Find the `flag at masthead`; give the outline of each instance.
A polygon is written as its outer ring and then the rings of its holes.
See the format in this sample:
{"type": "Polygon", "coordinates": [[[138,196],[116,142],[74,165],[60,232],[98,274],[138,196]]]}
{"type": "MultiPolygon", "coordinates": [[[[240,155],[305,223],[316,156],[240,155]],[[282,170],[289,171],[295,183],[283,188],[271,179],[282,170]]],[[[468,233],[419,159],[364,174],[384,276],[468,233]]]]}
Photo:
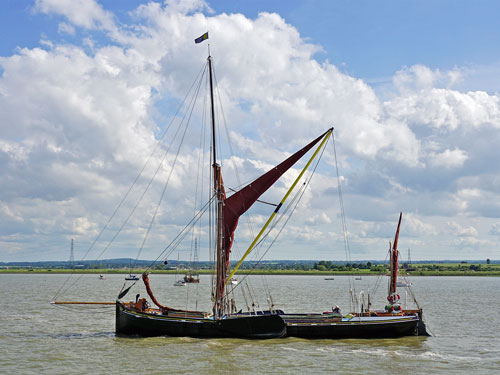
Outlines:
{"type": "Polygon", "coordinates": [[[196,44],[200,43],[207,39],[208,39],[208,32],[205,33],[199,37],[194,40],[196,44]]]}

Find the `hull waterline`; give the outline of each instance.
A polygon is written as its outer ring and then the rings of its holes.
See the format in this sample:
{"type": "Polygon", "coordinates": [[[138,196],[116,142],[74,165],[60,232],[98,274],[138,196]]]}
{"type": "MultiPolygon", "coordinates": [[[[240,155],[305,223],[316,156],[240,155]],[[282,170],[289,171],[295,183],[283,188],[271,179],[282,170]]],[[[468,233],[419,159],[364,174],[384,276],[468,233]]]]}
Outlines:
{"type": "Polygon", "coordinates": [[[286,333],[286,326],[282,318],[277,315],[271,315],[236,317],[218,320],[203,317],[202,314],[176,313],[170,316],[157,313],[139,311],[132,309],[117,301],[116,306],[116,333],[120,335],[163,336],[207,338],[234,338],[263,339],[283,337],[286,333]]]}
{"type": "Polygon", "coordinates": [[[304,314],[282,315],[287,327],[287,336],[303,338],[333,339],[356,338],[389,338],[409,336],[413,336],[418,334],[417,329],[420,319],[416,316],[386,318],[376,319],[355,317],[348,319],[342,318],[334,320],[331,319],[311,318],[304,314]]]}

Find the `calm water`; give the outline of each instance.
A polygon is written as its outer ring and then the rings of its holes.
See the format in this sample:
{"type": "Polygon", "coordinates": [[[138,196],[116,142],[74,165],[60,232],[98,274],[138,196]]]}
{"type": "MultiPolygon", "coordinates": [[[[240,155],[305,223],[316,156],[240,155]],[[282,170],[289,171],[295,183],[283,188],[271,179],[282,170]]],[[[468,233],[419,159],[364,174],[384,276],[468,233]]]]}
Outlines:
{"type": "MultiPolygon", "coordinates": [[[[157,374],[208,373],[241,374],[272,373],[276,374],[331,373],[357,374],[406,373],[500,374],[500,336],[496,333],[500,323],[498,311],[500,296],[500,278],[450,277],[420,277],[412,279],[414,290],[424,310],[427,323],[435,337],[412,337],[397,339],[369,340],[305,340],[292,338],[255,341],[224,339],[205,340],[186,338],[119,338],[114,336],[114,309],[61,308],[48,304],[68,275],[0,275],[0,374],[81,374],[85,373],[108,374],[146,373],[157,374]]],[[[344,312],[348,311],[348,277],[335,277],[335,281],[326,281],[323,277],[309,276],[267,276],[267,281],[276,305],[288,312],[313,311],[323,312],[338,303],[344,312]]],[[[173,287],[174,275],[151,275],[151,283],[161,301],[173,307],[195,307],[198,295],[198,309],[209,308],[209,302],[204,296],[208,292],[210,279],[202,276],[202,284],[185,287],[173,287]]],[[[124,281],[124,275],[106,275],[107,280],[102,281],[95,275],[84,275],[66,299],[113,301],[124,281]]],[[[365,277],[360,281],[355,281],[357,291],[373,288],[375,277],[365,277]]],[[[383,280],[375,298],[376,307],[382,307],[387,280],[383,280]]],[[[262,288],[260,276],[252,276],[256,296],[262,288]]],[[[145,294],[142,285],[138,284],[127,297],[134,298],[136,293],[145,294]]],[[[244,299],[239,299],[239,308],[244,307],[244,299]]]]}

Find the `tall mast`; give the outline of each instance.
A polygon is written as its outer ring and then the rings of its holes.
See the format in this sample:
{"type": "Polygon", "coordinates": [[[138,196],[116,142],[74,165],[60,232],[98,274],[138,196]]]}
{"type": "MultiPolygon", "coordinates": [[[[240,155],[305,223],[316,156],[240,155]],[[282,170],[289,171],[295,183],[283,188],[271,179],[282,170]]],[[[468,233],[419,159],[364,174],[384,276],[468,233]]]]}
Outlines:
{"type": "Polygon", "coordinates": [[[223,253],[223,237],[222,228],[224,193],[222,183],[222,178],[220,165],[217,164],[216,153],[216,140],[215,117],[214,107],[213,86],[213,80],[212,59],[209,52],[208,60],[209,70],[210,96],[211,104],[212,143],[213,153],[213,164],[212,162],[214,181],[214,192],[217,197],[216,224],[216,264],[216,282],[215,289],[214,314],[216,318],[222,317],[224,304],[223,297],[224,292],[225,270],[225,263],[223,253]]]}
{"type": "MultiPolygon", "coordinates": [[[[216,140],[215,123],[214,106],[213,89],[212,66],[212,59],[209,52],[208,60],[209,70],[210,95],[211,103],[211,115],[212,133],[212,137],[213,157],[213,161],[212,166],[215,167],[216,163],[216,140]]],[[[214,173],[214,181],[215,183],[216,176],[214,173]]]]}
{"type": "Polygon", "coordinates": [[[398,243],[402,213],[400,215],[396,233],[394,241],[391,252],[390,276],[389,293],[388,299],[392,297],[392,295],[396,293],[397,282],[398,270],[398,254],[399,256],[398,247],[398,243]]]}

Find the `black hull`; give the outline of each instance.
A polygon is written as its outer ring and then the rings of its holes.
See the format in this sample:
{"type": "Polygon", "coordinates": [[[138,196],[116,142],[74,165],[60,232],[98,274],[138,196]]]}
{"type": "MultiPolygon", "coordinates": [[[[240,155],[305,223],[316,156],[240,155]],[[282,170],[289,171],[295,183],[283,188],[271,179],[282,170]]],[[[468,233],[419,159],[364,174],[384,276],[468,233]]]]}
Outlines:
{"type": "Polygon", "coordinates": [[[287,326],[287,336],[312,339],[335,339],[358,338],[392,338],[408,336],[413,336],[419,334],[417,328],[420,321],[418,317],[411,317],[406,320],[398,320],[394,321],[386,320],[378,322],[364,322],[354,321],[346,322],[322,323],[320,321],[314,322],[298,322],[298,317],[291,317],[283,316],[287,326]]]}
{"type": "Polygon", "coordinates": [[[116,306],[116,333],[120,335],[161,336],[187,337],[202,338],[232,338],[263,339],[283,337],[286,333],[286,326],[282,318],[277,315],[264,315],[256,316],[236,317],[219,320],[201,318],[177,317],[169,317],[166,315],[145,313],[130,309],[117,301],[116,306]]]}

